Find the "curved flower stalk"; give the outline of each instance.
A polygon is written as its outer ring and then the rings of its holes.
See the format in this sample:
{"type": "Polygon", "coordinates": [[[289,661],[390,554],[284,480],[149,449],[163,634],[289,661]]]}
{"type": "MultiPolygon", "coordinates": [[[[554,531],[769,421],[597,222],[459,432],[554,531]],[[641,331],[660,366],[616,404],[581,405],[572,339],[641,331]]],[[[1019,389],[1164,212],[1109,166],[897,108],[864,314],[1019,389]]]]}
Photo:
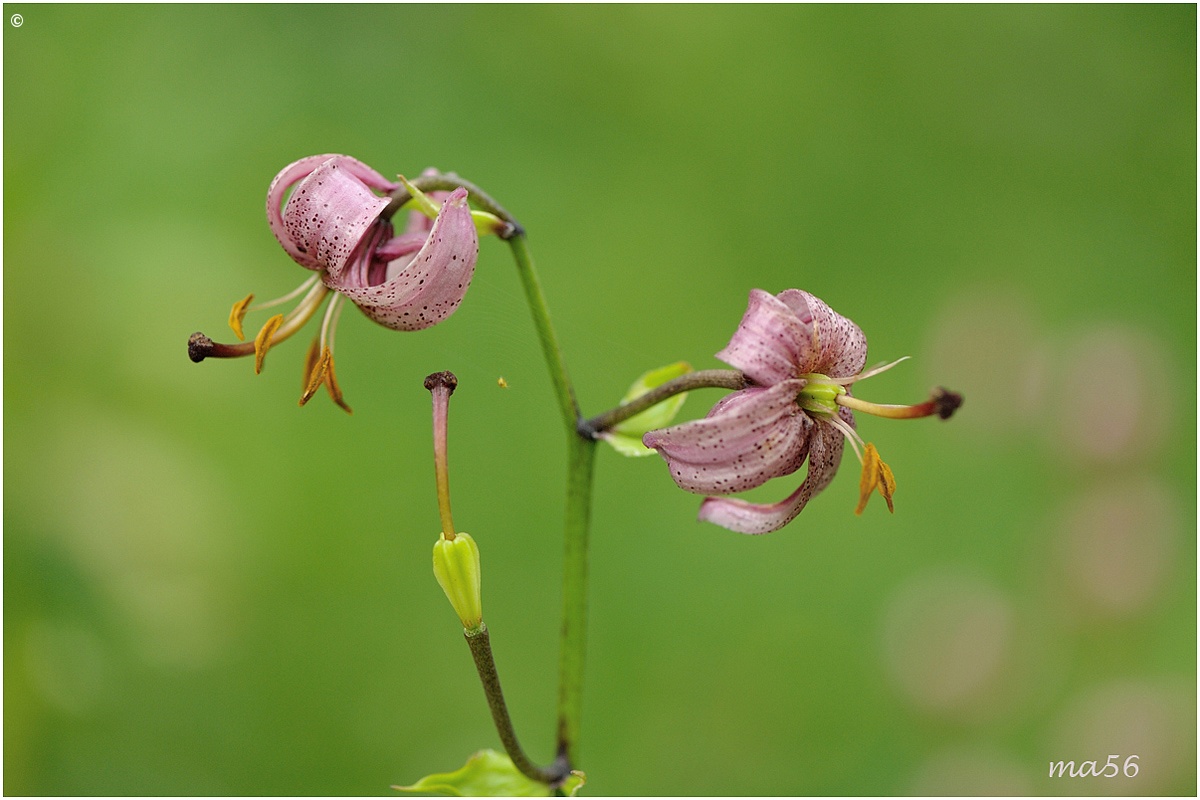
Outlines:
{"type": "Polygon", "coordinates": [[[431,392],[433,407],[433,432],[435,475],[442,531],[433,549],[433,573],[463,626],[464,636],[470,648],[497,731],[511,760],[508,766],[545,787],[557,788],[569,777],[570,767],[565,757],[558,758],[548,767],[540,767],[531,761],[520,746],[506,705],[491,649],[489,629],[483,620],[481,589],[481,560],[478,546],[469,534],[456,532],[450,505],[448,454],[448,424],[449,400],[459,383],[453,372],[445,371],[428,375],[423,385],[431,392]]]}
{"type": "Polygon", "coordinates": [[[276,300],[252,305],[253,294],[234,304],[229,323],[239,339],[243,339],[242,320],[248,312],[273,307],[301,297],[290,314],[270,317],[251,346],[218,344],[202,334],[194,334],[189,343],[189,354],[195,362],[207,357],[233,357],[254,354],[258,373],[269,348],[293,335],[313,317],[329,293],[334,293],[306,359],[301,406],[324,384],[335,401],[349,412],[334,376],[334,337],[343,297],[358,306],[369,318],[393,330],[416,331],[437,324],[455,312],[469,287],[478,254],[478,236],[464,187],[437,195],[440,207],[403,180],[394,183],[350,156],[328,154],[304,158],[284,168],[270,184],[265,208],[270,228],[285,251],[296,263],[316,273],[296,290],[276,300]],[[408,189],[417,208],[403,233],[397,236],[387,212],[392,198],[380,195],[408,189]]]}
{"type": "Polygon", "coordinates": [[[796,517],[811,499],[831,482],[840,464],[845,442],[849,441],[863,466],[858,513],[862,512],[872,492],[878,490],[891,508],[896,481],[873,444],[865,443],[858,434],[852,410],[896,418],[914,418],[936,414],[947,419],[961,403],[961,397],[939,389],[928,402],[914,406],[880,406],[853,398],[850,385],[894,366],[898,361],[863,372],[868,342],[859,327],[807,292],[790,288],[776,296],[758,289],[751,291],[749,306],[730,343],[716,355],[756,384],[726,396],[713,407],[705,418],[645,434],[643,443],[663,455],[678,486],[690,492],[709,495],[700,507],[699,518],[741,533],[755,534],[776,531],[796,517]],[[807,477],[791,495],[775,504],[759,504],[723,496],[744,491],[797,471],[807,461],[807,477]]]}

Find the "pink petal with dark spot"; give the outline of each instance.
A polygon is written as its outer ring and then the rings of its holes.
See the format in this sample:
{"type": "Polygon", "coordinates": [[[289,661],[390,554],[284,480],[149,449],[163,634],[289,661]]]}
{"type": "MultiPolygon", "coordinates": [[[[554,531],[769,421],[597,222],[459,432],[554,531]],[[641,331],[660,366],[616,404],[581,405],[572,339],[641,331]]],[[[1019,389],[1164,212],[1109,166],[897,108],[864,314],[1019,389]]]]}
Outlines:
{"type": "Polygon", "coordinates": [[[313,268],[326,270],[332,280],[336,280],[367,231],[379,219],[379,215],[390,199],[377,196],[337,158],[331,158],[320,165],[296,186],[283,212],[284,233],[294,248],[313,268]]]}
{"type": "MultiPolygon", "coordinates": [[[[697,518],[745,534],[762,534],[779,530],[795,518],[812,498],[828,486],[836,473],[844,450],[844,435],[832,425],[818,421],[809,444],[808,456],[809,464],[806,478],[794,493],[782,501],[774,504],[755,504],[738,498],[710,497],[703,500],[697,518]]],[[[839,416],[853,427],[853,417],[847,408],[839,409],[839,416]]]]}
{"type": "Polygon", "coordinates": [[[866,361],[867,351],[866,337],[855,323],[832,310],[828,305],[810,293],[795,289],[788,289],[778,295],[778,299],[789,307],[801,323],[811,326],[813,333],[814,352],[811,368],[805,372],[815,372],[838,378],[851,377],[861,372],[866,361]]]}
{"type": "Polygon", "coordinates": [[[392,192],[400,185],[387,180],[381,175],[360,161],[344,155],[324,154],[301,159],[287,166],[276,175],[269,187],[266,204],[266,212],[270,229],[287,253],[298,263],[310,269],[323,269],[324,265],[305,242],[297,240],[294,233],[284,221],[284,216],[281,209],[284,195],[289,188],[308,177],[319,168],[334,161],[341,170],[357,179],[364,187],[384,192],[392,192]]]}
{"type": "Polygon", "coordinates": [[[815,423],[796,406],[795,399],[805,382],[800,380],[787,380],[768,388],[750,388],[728,395],[715,405],[706,418],[647,433],[643,438],[644,445],[658,450],[668,464],[675,483],[687,491],[703,494],[726,494],[754,488],[772,478],[792,473],[800,467],[807,453],[809,435],[815,423]]]}
{"type": "Polygon", "coordinates": [[[727,346],[716,354],[717,358],[740,370],[760,385],[768,386],[813,371],[812,366],[816,354],[812,342],[812,328],[798,317],[788,305],[769,293],[755,288],[750,294],[749,305],[735,333],[727,346]]]}
{"type": "MultiPolygon", "coordinates": [[[[370,285],[369,280],[376,270],[360,268],[360,254],[356,254],[355,266],[337,279],[329,278],[325,283],[357,304],[367,316],[385,326],[397,330],[421,330],[442,321],[455,311],[469,287],[478,253],[478,239],[467,201],[467,191],[459,187],[445,200],[424,244],[414,256],[405,256],[389,265],[380,284],[370,285]]],[[[411,234],[396,238],[400,243],[411,242],[411,234]]],[[[385,254],[394,245],[383,244],[385,254]]],[[[361,257],[372,256],[370,251],[361,257]]]]}

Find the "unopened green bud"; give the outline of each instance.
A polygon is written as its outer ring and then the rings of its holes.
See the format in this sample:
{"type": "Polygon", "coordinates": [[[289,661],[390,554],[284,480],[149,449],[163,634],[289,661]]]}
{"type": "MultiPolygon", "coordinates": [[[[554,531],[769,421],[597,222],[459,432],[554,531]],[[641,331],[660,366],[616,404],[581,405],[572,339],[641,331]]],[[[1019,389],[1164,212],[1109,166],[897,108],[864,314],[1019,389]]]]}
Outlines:
{"type": "Polygon", "coordinates": [[[838,413],[837,397],[846,394],[846,389],[841,385],[832,381],[825,375],[816,373],[800,376],[808,381],[797,398],[797,403],[806,410],[819,413],[834,414],[838,413]]]}
{"type": "Polygon", "coordinates": [[[457,533],[452,540],[441,536],[433,548],[433,569],[436,578],[467,631],[477,630],[482,624],[481,577],[479,550],[472,537],[465,533],[457,533]]]}

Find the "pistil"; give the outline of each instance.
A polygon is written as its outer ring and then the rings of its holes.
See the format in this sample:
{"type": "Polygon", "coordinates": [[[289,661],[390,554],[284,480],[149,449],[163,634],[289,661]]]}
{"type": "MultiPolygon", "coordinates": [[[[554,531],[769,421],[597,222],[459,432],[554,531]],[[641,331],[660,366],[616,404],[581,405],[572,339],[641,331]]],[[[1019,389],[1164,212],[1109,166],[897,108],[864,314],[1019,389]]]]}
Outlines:
{"type": "Polygon", "coordinates": [[[962,404],[962,396],[943,387],[937,387],[928,401],[913,405],[896,405],[872,403],[846,394],[838,395],[834,401],[839,405],[861,412],[884,418],[897,419],[914,419],[936,415],[943,419],[949,419],[962,404]]]}
{"type": "Polygon", "coordinates": [[[446,371],[432,374],[426,378],[424,386],[432,393],[434,456],[438,504],[442,527],[442,537],[448,541],[453,541],[456,535],[451,512],[448,467],[448,412],[449,398],[457,386],[457,380],[453,373],[446,371]]]}
{"type": "MultiPolygon", "coordinates": [[[[275,329],[261,342],[241,342],[237,344],[215,343],[210,337],[198,332],[189,337],[188,349],[189,358],[197,363],[207,358],[234,358],[260,354],[264,356],[266,350],[290,337],[303,327],[315,313],[330,290],[322,283],[318,281],[310,286],[305,297],[289,314],[282,318],[275,329]]],[[[264,330],[274,324],[275,316],[264,325],[264,330]]]]}

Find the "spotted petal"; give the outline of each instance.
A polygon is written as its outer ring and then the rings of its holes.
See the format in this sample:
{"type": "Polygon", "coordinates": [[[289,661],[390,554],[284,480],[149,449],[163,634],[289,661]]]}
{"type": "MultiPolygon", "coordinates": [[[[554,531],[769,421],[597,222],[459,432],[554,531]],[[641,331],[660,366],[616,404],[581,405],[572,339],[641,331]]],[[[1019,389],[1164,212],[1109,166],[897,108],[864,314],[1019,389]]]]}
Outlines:
{"type": "Polygon", "coordinates": [[[289,199],[282,216],[285,237],[293,248],[315,269],[324,269],[335,280],[390,200],[376,195],[338,158],[331,158],[321,164],[299,183],[289,199]]]}
{"type": "MultiPolygon", "coordinates": [[[[738,498],[710,497],[704,500],[698,514],[698,518],[744,534],[761,534],[775,531],[783,527],[797,516],[811,499],[824,489],[832,480],[840,463],[844,447],[844,435],[827,422],[818,422],[811,438],[808,454],[809,463],[807,476],[798,489],[784,500],[774,504],[754,504],[738,498]]],[[[839,410],[839,416],[853,427],[854,423],[852,414],[845,408],[839,410]]]]}
{"type": "Polygon", "coordinates": [[[714,406],[706,418],[647,433],[643,438],[644,445],[658,450],[667,462],[677,485],[689,492],[704,494],[724,494],[746,490],[762,484],[771,478],[789,474],[799,469],[807,453],[809,436],[815,423],[796,406],[795,399],[805,381],[793,379],[779,383],[770,388],[751,388],[730,394],[714,406]]]}
{"type": "Polygon", "coordinates": [[[740,370],[758,384],[767,386],[817,370],[811,368],[814,361],[815,351],[812,345],[812,327],[800,319],[788,305],[769,293],[755,288],[750,294],[748,308],[728,345],[716,354],[717,358],[740,370]]]}
{"type": "Polygon", "coordinates": [[[849,377],[860,373],[866,361],[867,343],[865,335],[855,323],[834,311],[820,299],[807,292],[790,288],[777,296],[794,313],[798,320],[811,329],[813,354],[810,365],[804,372],[816,372],[838,378],[849,377]]]}
{"type": "Polygon", "coordinates": [[[372,195],[371,189],[386,192],[394,191],[400,185],[390,181],[360,161],[344,155],[325,154],[304,158],[292,163],[277,174],[269,187],[266,204],[266,213],[271,230],[289,255],[302,266],[316,270],[329,268],[319,253],[342,250],[347,244],[351,249],[357,242],[352,233],[335,234],[330,209],[339,214],[348,214],[359,239],[370,219],[364,225],[355,212],[351,198],[374,209],[373,218],[389,201],[372,195]],[[293,210],[293,203],[300,192],[300,186],[289,200],[288,209],[295,212],[291,224],[285,223],[286,212],[282,210],[284,193],[299,181],[302,185],[319,170],[327,177],[335,168],[341,179],[319,188],[313,183],[305,193],[308,198],[302,213],[299,204],[293,210]],[[322,231],[339,237],[340,245],[333,249],[328,242],[324,247],[319,246],[322,231]],[[306,220],[310,222],[315,215],[319,224],[313,227],[302,224],[306,220]]]}
{"type": "Polygon", "coordinates": [[[328,285],[354,302],[370,318],[391,329],[412,331],[427,328],[448,317],[460,304],[470,284],[478,252],[478,238],[467,201],[467,191],[460,187],[448,196],[421,247],[414,253],[410,252],[415,241],[411,232],[380,246],[377,251],[371,246],[356,252],[351,267],[336,276],[331,274],[325,279],[328,285]],[[377,262],[365,263],[373,254],[401,255],[382,269],[377,269],[377,262]]]}

